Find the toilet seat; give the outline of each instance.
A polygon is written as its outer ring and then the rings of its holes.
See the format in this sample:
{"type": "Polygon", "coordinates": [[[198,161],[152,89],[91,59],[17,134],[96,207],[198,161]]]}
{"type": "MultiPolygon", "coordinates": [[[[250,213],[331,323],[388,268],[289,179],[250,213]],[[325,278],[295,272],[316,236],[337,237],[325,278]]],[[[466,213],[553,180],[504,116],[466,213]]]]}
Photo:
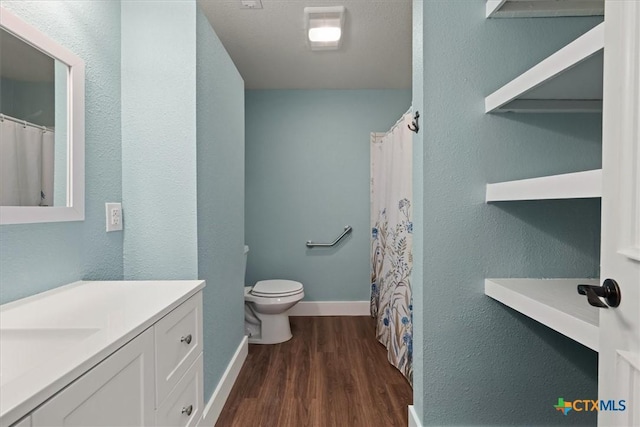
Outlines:
{"type": "Polygon", "coordinates": [[[262,281],[258,281],[253,287],[250,292],[253,296],[268,298],[277,298],[296,295],[303,292],[303,285],[299,282],[288,280],[266,280],[262,281]]]}

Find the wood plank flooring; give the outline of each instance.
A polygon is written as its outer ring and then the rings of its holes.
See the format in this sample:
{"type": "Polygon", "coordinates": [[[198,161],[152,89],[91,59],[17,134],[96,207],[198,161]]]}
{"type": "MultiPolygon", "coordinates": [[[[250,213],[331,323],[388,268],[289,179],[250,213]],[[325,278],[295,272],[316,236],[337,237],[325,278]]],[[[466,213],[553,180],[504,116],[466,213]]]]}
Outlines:
{"type": "Polygon", "coordinates": [[[250,345],[248,356],[215,427],[304,427],[308,426],[333,427],[407,426],[407,406],[412,404],[412,389],[401,373],[388,363],[385,347],[376,340],[374,319],[368,317],[290,317],[293,339],[278,345],[250,345]]]}

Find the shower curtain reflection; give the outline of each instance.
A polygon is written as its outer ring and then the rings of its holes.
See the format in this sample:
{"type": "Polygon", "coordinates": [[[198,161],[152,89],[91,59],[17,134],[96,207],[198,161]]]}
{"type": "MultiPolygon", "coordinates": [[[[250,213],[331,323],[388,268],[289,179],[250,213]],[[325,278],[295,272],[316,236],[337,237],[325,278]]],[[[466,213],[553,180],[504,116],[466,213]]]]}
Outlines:
{"type": "Polygon", "coordinates": [[[54,151],[54,133],[49,129],[27,123],[17,123],[4,117],[0,121],[0,206],[53,206],[54,151]]]}

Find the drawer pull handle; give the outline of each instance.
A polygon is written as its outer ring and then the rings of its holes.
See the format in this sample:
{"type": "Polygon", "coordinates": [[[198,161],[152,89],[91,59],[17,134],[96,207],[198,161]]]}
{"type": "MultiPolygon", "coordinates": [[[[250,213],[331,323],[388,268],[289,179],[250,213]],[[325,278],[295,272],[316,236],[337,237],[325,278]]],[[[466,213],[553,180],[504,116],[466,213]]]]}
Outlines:
{"type": "Polygon", "coordinates": [[[189,335],[181,337],[181,342],[186,342],[186,344],[190,344],[192,340],[192,336],[190,333],[189,335]]]}
{"type": "Polygon", "coordinates": [[[189,416],[192,414],[193,409],[193,405],[189,405],[188,407],[183,407],[181,413],[186,415],[189,416]]]}

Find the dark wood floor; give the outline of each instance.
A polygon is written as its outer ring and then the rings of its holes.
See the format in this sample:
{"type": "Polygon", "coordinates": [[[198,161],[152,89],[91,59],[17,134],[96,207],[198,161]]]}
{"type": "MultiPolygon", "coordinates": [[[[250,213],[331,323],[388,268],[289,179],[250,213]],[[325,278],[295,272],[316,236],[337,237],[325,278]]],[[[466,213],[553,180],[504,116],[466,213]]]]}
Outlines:
{"type": "Polygon", "coordinates": [[[407,406],[412,403],[412,389],[402,374],[389,364],[386,357],[386,350],[375,338],[375,324],[371,317],[290,317],[293,339],[279,345],[249,345],[249,354],[215,427],[252,427],[256,426],[281,427],[304,427],[308,426],[331,427],[407,426],[407,406]]]}

